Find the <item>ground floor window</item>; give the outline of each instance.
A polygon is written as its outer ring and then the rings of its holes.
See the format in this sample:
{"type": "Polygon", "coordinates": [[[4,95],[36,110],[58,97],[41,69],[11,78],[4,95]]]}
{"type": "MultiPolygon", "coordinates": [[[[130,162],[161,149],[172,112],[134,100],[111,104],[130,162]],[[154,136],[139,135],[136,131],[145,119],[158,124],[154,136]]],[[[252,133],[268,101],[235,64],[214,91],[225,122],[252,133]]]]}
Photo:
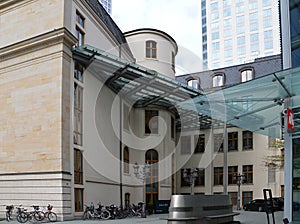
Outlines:
{"type": "Polygon", "coordinates": [[[75,188],[75,189],[74,192],[75,190],[74,196],[75,194],[75,212],[82,212],[83,210],[83,189],[79,188],[75,188]]]}
{"type": "Polygon", "coordinates": [[[234,206],[237,206],[237,197],[238,193],[236,192],[228,192],[228,194],[231,200],[231,204],[234,206]]]}
{"type": "Polygon", "coordinates": [[[251,191],[246,191],[242,192],[242,205],[244,205],[248,203],[253,200],[253,192],[251,191]]]}

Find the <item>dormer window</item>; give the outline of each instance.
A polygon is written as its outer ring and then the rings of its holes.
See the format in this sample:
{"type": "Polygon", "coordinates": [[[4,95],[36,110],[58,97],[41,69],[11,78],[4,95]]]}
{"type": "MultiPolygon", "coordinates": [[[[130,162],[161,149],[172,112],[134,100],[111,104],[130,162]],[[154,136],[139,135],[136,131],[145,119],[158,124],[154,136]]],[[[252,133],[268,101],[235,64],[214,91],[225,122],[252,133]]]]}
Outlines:
{"type": "Polygon", "coordinates": [[[200,86],[199,81],[198,79],[190,79],[187,81],[187,85],[193,88],[198,89],[199,89],[200,86]]]}
{"type": "Polygon", "coordinates": [[[151,40],[147,41],[146,42],[146,58],[152,58],[156,59],[157,57],[157,43],[155,41],[151,40]]]}
{"type": "Polygon", "coordinates": [[[254,71],[251,67],[250,69],[246,69],[242,70],[240,74],[241,76],[241,82],[244,82],[252,80],[254,77],[254,71]]]}
{"type": "Polygon", "coordinates": [[[222,73],[218,74],[216,74],[214,75],[212,80],[213,82],[213,87],[219,87],[224,86],[225,82],[225,75],[222,73]]]}

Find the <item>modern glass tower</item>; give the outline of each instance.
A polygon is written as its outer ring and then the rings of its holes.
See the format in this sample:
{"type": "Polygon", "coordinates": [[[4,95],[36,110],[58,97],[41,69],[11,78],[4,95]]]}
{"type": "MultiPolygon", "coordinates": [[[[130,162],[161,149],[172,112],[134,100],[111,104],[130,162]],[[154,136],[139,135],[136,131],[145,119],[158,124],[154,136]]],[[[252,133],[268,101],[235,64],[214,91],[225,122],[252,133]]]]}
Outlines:
{"type": "Polygon", "coordinates": [[[203,47],[202,51],[204,68],[213,69],[220,68],[252,61],[256,58],[272,55],[280,53],[279,8],[279,0],[201,0],[202,14],[202,43],[203,47]]]}
{"type": "Polygon", "coordinates": [[[112,2],[112,0],[98,0],[109,14],[111,14],[112,2]]]}

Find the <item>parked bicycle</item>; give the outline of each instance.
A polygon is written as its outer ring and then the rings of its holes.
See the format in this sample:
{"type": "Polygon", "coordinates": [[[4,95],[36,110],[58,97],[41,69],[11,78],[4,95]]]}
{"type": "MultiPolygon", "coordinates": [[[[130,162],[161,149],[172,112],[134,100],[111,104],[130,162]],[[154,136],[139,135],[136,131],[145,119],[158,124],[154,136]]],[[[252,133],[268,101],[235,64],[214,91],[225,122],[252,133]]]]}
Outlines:
{"type": "Polygon", "coordinates": [[[48,204],[47,209],[45,209],[42,211],[44,214],[44,218],[48,219],[48,221],[52,222],[56,222],[57,220],[57,215],[56,213],[52,211],[53,207],[52,205],[48,204]]]}
{"type": "Polygon", "coordinates": [[[26,223],[28,220],[28,216],[25,212],[28,210],[26,209],[20,205],[21,206],[17,206],[16,209],[16,218],[18,222],[22,223],[26,223]]]}
{"type": "Polygon", "coordinates": [[[6,206],[6,221],[9,221],[7,222],[12,221],[12,213],[14,206],[12,205],[8,205],[10,206],[6,206]]]}
{"type": "Polygon", "coordinates": [[[104,219],[106,220],[111,218],[111,213],[100,204],[102,203],[98,203],[98,208],[95,209],[93,202],[92,201],[90,206],[86,205],[85,206],[85,210],[83,215],[83,219],[104,219]]]}
{"type": "Polygon", "coordinates": [[[142,207],[139,203],[139,205],[131,204],[133,205],[129,205],[127,209],[128,209],[128,216],[131,217],[135,217],[133,216],[140,217],[141,217],[142,213],[142,207]]]}

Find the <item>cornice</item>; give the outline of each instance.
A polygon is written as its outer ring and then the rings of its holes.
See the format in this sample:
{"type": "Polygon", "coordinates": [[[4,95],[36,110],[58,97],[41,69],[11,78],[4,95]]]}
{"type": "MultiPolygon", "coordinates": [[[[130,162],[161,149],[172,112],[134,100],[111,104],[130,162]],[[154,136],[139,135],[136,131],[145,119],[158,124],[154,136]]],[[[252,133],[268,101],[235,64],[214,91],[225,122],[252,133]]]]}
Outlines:
{"type": "Polygon", "coordinates": [[[0,49],[0,61],[9,60],[7,59],[13,58],[32,52],[46,48],[50,46],[56,45],[58,44],[62,44],[66,45],[70,50],[73,47],[76,42],[76,37],[69,31],[65,28],[63,27],[58,29],[54,29],[54,30],[19,42],[4,47],[0,49]]]}

